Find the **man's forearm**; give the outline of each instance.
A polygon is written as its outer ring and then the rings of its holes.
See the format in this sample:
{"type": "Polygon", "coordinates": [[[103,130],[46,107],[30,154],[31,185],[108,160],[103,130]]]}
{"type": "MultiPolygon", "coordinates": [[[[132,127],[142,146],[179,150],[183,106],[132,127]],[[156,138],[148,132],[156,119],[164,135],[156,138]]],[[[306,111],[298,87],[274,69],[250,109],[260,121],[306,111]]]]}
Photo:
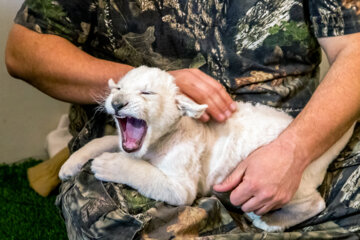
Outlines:
{"type": "Polygon", "coordinates": [[[339,139],[359,116],[360,112],[359,104],[360,100],[360,71],[359,67],[360,61],[358,57],[360,53],[360,33],[338,37],[320,39],[319,42],[326,52],[332,65],[328,73],[304,109],[282,134],[274,141],[257,149],[237,165],[236,169],[220,184],[213,186],[214,190],[222,192],[231,191],[230,200],[233,205],[238,206],[245,212],[252,212],[261,215],[275,209],[279,209],[291,200],[298,188],[302,178],[302,174],[306,166],[321,155],[339,139]]]}
{"type": "Polygon", "coordinates": [[[24,80],[37,88],[43,92],[57,99],[64,101],[84,104],[95,103],[96,98],[103,94],[107,88],[107,80],[110,78],[118,79],[131,69],[131,66],[103,60],[95,58],[82,51],[65,39],[54,35],[40,34],[32,31],[20,25],[15,24],[10,33],[6,49],[6,64],[9,72],[12,76],[24,80]]]}
{"type": "Polygon", "coordinates": [[[279,138],[279,141],[287,142],[285,144],[293,144],[295,157],[299,162],[300,166],[305,168],[309,163],[317,158],[339,139],[359,117],[360,113],[360,57],[360,52],[357,47],[350,46],[345,48],[335,54],[330,53],[329,59],[332,64],[327,74],[304,109],[287,129],[279,138]]]}

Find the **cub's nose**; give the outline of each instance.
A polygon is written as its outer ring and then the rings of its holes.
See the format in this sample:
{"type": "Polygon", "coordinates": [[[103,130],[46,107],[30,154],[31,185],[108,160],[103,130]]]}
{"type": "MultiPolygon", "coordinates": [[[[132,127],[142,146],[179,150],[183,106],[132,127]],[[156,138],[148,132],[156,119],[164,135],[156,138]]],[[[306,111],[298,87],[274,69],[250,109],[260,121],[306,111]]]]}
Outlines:
{"type": "Polygon", "coordinates": [[[114,108],[115,111],[119,111],[120,110],[128,104],[129,103],[124,103],[117,101],[115,101],[111,103],[113,108],[114,108]]]}

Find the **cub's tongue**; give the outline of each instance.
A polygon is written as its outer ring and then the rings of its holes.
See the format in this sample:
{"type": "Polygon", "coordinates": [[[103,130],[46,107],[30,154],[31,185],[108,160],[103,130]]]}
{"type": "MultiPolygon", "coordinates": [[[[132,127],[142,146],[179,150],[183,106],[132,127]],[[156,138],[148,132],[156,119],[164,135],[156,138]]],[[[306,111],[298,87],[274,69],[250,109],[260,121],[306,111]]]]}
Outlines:
{"type": "Polygon", "coordinates": [[[132,152],[138,150],[142,145],[143,139],[146,134],[147,126],[145,121],[140,119],[138,119],[131,117],[127,117],[123,118],[117,118],[119,122],[120,127],[122,136],[122,143],[123,149],[127,152],[132,152]]]}

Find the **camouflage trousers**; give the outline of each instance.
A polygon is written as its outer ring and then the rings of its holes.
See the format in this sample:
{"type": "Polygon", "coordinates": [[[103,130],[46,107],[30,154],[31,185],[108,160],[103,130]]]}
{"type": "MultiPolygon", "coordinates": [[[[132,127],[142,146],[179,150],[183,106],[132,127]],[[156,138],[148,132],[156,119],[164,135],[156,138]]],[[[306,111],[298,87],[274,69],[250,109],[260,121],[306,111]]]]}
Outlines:
{"type": "Polygon", "coordinates": [[[351,141],[329,168],[323,183],[319,189],[326,201],[327,207],[322,213],[282,233],[267,233],[255,228],[242,214],[228,211],[221,202],[226,202],[226,197],[217,196],[198,198],[192,206],[173,206],[146,198],[134,190],[124,185],[98,181],[90,171],[90,162],[86,164],[80,173],[75,177],[63,183],[56,202],[62,213],[66,223],[69,239],[107,239],[111,240],[122,239],[360,239],[360,124],[358,124],[351,141]]]}

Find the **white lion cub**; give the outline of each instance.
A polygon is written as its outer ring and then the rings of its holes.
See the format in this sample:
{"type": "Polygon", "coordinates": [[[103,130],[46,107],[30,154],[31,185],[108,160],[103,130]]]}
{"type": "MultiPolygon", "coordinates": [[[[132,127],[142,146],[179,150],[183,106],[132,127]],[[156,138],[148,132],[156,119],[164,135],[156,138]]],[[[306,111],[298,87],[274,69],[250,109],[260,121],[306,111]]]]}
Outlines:
{"type": "MultiPolygon", "coordinates": [[[[158,69],[142,66],[131,71],[116,84],[109,79],[110,93],[105,102],[105,107],[108,113],[113,115],[118,131],[118,136],[106,136],[92,141],[73,154],[61,168],[59,175],[63,180],[75,175],[88,160],[94,158],[91,169],[100,180],[126,184],[136,189],[142,194],[148,197],[175,205],[192,204],[197,195],[208,195],[213,185],[222,182],[233,169],[254,150],[272,141],[288,126],[292,119],[289,115],[266,106],[239,102],[237,112],[223,124],[212,122],[205,124],[194,119],[200,117],[207,107],[206,105],[199,105],[180,93],[171,75],[158,69]]],[[[280,210],[265,215],[260,217],[252,213],[247,215],[253,219],[253,225],[267,231],[280,231],[297,224],[319,213],[324,209],[325,203],[316,189],[323,180],[327,167],[343,148],[350,138],[353,128],[351,128],[339,141],[317,160],[308,166],[303,175],[300,186],[292,200],[280,210]]]]}

